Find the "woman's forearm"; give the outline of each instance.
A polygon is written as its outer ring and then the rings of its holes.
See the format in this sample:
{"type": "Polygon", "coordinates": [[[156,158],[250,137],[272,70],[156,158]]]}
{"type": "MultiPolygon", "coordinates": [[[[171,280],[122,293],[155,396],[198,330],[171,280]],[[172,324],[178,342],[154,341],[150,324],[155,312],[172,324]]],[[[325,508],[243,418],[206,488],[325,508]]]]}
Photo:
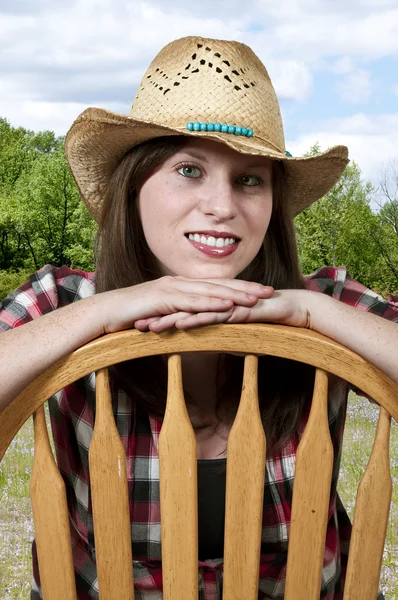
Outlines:
{"type": "Polygon", "coordinates": [[[93,296],[47,314],[29,323],[5,332],[0,335],[0,413],[19,392],[44,370],[61,358],[91,340],[99,336],[102,332],[102,321],[96,297],[93,296]]]}
{"type": "Polygon", "coordinates": [[[212,314],[212,311],[228,311],[235,303],[250,307],[256,303],[258,297],[267,297],[273,292],[272,288],[264,288],[259,284],[240,281],[233,286],[174,277],[164,277],[127,288],[123,288],[101,293],[60,308],[31,322],[0,334],[0,411],[41,372],[64,356],[100,335],[133,327],[135,322],[157,316],[178,314],[182,311],[189,311],[192,307],[201,314],[212,314]]]}
{"type": "Polygon", "coordinates": [[[307,296],[306,300],[309,317],[309,328],[323,334],[338,342],[357,353],[391,377],[394,381],[398,382],[398,328],[397,324],[370,313],[362,311],[338,301],[328,296],[314,292],[304,292],[307,296]]]}

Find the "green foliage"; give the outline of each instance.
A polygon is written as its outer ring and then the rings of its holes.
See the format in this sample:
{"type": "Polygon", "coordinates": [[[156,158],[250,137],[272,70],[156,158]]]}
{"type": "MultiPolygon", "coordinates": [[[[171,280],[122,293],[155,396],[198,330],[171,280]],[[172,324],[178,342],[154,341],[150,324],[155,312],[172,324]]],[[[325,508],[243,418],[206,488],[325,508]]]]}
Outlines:
{"type": "Polygon", "coordinates": [[[47,131],[36,133],[27,130],[21,127],[17,128],[13,128],[6,119],[0,117],[0,194],[3,194],[11,189],[18,180],[22,173],[26,173],[37,158],[42,154],[50,154],[59,143],[53,132],[47,131]]]}
{"type": "Polygon", "coordinates": [[[35,134],[22,128],[12,128],[4,119],[0,119],[0,163],[3,167],[0,171],[0,270],[36,270],[48,263],[58,266],[66,265],[74,268],[93,269],[93,241],[96,225],[81,201],[64,154],[62,138],[56,138],[52,132],[42,132],[35,134]]]}
{"type": "Polygon", "coordinates": [[[15,272],[9,271],[0,271],[0,300],[5,298],[7,295],[15,290],[28,280],[31,273],[28,269],[15,272]]]}
{"type": "Polygon", "coordinates": [[[374,282],[374,287],[384,294],[393,293],[398,294],[398,201],[386,202],[378,214],[374,217],[373,228],[369,230],[370,239],[377,249],[378,257],[378,268],[375,273],[374,282]]]}
{"type": "MultiPolygon", "coordinates": [[[[351,276],[370,288],[375,289],[385,294],[394,292],[398,287],[398,280],[394,273],[394,264],[398,274],[398,236],[393,236],[392,219],[393,206],[387,205],[377,214],[371,209],[370,200],[375,191],[371,184],[362,182],[360,167],[354,162],[347,166],[342,177],[329,193],[300,214],[295,220],[301,270],[307,274],[324,265],[346,266],[351,276]],[[390,257],[390,266],[386,258],[390,257]]],[[[315,145],[307,155],[319,153],[319,146],[315,145]]],[[[394,215],[398,231],[398,209],[394,215]]]]}
{"type": "Polygon", "coordinates": [[[376,251],[374,245],[369,244],[367,231],[370,226],[374,215],[369,204],[371,188],[362,184],[359,167],[354,163],[347,167],[340,180],[327,195],[312,205],[296,218],[296,226],[301,266],[304,272],[310,272],[321,265],[330,265],[334,266],[345,265],[353,277],[358,278],[366,285],[370,282],[369,272],[373,267],[376,260],[376,251]]]}

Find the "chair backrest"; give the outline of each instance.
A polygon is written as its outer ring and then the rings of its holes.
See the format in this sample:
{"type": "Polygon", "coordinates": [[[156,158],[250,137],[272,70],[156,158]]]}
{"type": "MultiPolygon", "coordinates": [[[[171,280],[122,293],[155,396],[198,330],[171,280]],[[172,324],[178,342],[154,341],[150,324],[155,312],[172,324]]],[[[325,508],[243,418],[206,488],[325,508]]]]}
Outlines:
{"type": "Polygon", "coordinates": [[[327,412],[327,371],[348,381],[381,404],[380,415],[372,455],[358,489],[344,600],[374,600],[377,594],[391,495],[391,479],[389,465],[389,438],[390,416],[398,421],[398,385],[355,353],[319,334],[303,329],[274,325],[247,324],[210,326],[185,332],[176,331],[159,334],[126,331],[104,336],[75,351],[46,370],[19,395],[0,415],[0,461],[14,436],[29,416],[34,414],[35,454],[31,483],[31,496],[43,597],[76,600],[76,596],[65,489],[50,448],[43,410],[44,401],[70,383],[96,370],[97,401],[95,426],[89,454],[97,567],[100,597],[109,600],[134,600],[130,523],[124,450],[114,422],[106,367],[132,358],[168,354],[168,393],[166,410],[159,441],[163,592],[165,600],[198,600],[197,468],[196,439],[187,411],[183,394],[180,353],[194,351],[233,352],[245,354],[244,377],[240,405],[228,438],[227,457],[223,600],[255,600],[258,596],[258,586],[266,449],[266,443],[259,410],[257,386],[257,355],[269,354],[310,364],[317,368],[310,416],[297,452],[286,580],[285,600],[319,600],[333,459],[327,412]]]}

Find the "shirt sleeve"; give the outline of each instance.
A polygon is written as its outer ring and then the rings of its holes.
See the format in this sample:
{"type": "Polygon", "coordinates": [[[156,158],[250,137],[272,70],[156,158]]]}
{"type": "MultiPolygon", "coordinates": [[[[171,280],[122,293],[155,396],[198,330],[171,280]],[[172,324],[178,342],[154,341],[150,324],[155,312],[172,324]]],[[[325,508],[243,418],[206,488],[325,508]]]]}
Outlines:
{"type": "Polygon", "coordinates": [[[58,268],[47,265],[40,270],[31,275],[28,281],[0,302],[0,332],[17,327],[56,309],[69,304],[83,298],[89,297],[95,293],[95,274],[65,267],[58,268]]]}
{"type": "Polygon", "coordinates": [[[306,285],[308,290],[326,294],[344,303],[363,311],[375,314],[392,321],[398,323],[398,296],[390,295],[385,299],[381,296],[352,278],[347,272],[346,267],[322,267],[310,275],[304,277],[306,285]]]}

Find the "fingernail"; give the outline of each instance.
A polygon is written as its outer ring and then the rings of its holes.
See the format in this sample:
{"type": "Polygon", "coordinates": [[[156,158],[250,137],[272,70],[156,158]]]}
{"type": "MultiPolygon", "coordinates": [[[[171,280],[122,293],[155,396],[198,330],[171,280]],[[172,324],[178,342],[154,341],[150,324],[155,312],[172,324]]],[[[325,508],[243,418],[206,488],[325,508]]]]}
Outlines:
{"type": "Polygon", "coordinates": [[[257,296],[248,294],[246,294],[247,298],[250,300],[258,299],[257,298],[257,296]]]}
{"type": "Polygon", "coordinates": [[[227,299],[225,299],[222,301],[224,304],[228,304],[232,303],[232,301],[227,299]]]}

